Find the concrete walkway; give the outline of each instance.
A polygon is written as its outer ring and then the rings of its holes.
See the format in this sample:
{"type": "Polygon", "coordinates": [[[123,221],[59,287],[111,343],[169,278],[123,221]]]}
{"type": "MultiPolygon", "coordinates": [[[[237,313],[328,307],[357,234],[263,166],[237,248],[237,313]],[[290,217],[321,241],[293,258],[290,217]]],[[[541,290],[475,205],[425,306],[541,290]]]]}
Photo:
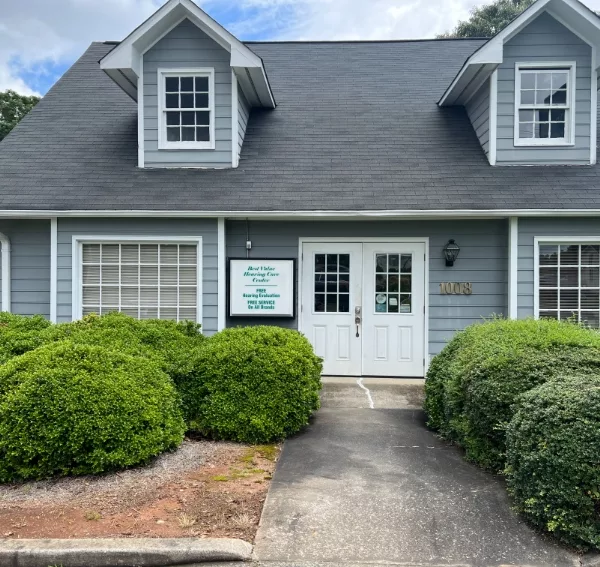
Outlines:
{"type": "Polygon", "coordinates": [[[342,563],[346,565],[364,563],[389,563],[405,565],[547,566],[580,565],[578,557],[530,529],[510,509],[502,481],[464,462],[459,450],[443,442],[425,428],[424,415],[419,409],[422,386],[419,382],[407,384],[399,381],[327,380],[323,394],[324,406],[304,433],[286,442],[263,513],[254,554],[260,562],[301,565],[321,563],[342,563]]]}

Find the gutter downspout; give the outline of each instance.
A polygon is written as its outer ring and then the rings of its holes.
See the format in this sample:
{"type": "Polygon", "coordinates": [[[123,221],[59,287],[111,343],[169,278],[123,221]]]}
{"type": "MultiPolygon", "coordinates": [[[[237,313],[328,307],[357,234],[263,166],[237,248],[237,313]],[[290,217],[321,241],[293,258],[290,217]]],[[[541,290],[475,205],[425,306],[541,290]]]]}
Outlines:
{"type": "Polygon", "coordinates": [[[2,275],[1,298],[1,310],[7,312],[11,312],[11,246],[9,238],[4,234],[0,232],[1,258],[1,271],[2,275]]]}

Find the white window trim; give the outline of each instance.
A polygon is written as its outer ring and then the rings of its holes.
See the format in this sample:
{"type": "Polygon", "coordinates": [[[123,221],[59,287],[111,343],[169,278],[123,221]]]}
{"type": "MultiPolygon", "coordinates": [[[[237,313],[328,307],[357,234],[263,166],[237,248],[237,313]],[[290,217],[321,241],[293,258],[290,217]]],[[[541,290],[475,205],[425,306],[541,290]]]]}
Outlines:
{"type": "Polygon", "coordinates": [[[575,145],[576,99],[576,61],[552,61],[550,62],[515,62],[515,69],[514,115],[514,146],[519,147],[571,147],[575,145]],[[569,85],[567,91],[568,98],[567,102],[566,123],[565,128],[567,135],[567,139],[521,139],[519,136],[519,115],[520,105],[521,75],[520,71],[533,68],[544,68],[548,69],[559,68],[567,68],[569,72],[569,85]]]}
{"type": "Polygon", "coordinates": [[[600,245],[600,236],[551,236],[537,237],[534,237],[534,315],[535,319],[539,319],[539,251],[540,245],[544,245],[549,244],[553,245],[572,244],[595,244],[600,245]]]}
{"type": "Polygon", "coordinates": [[[165,150],[200,149],[209,150],[214,150],[216,146],[215,141],[215,72],[214,68],[158,68],[157,73],[158,120],[158,150],[165,150]],[[203,76],[208,76],[209,80],[209,100],[210,120],[209,124],[210,142],[169,142],[166,138],[166,126],[165,89],[165,78],[171,76],[183,75],[203,76]]]}
{"type": "Polygon", "coordinates": [[[83,285],[82,274],[82,258],[83,244],[130,243],[159,244],[197,244],[197,300],[196,311],[197,315],[196,322],[202,325],[203,288],[202,290],[203,270],[202,261],[203,255],[202,236],[146,236],[124,235],[120,236],[114,235],[72,235],[72,320],[81,319],[83,315],[82,298],[83,285]]]}

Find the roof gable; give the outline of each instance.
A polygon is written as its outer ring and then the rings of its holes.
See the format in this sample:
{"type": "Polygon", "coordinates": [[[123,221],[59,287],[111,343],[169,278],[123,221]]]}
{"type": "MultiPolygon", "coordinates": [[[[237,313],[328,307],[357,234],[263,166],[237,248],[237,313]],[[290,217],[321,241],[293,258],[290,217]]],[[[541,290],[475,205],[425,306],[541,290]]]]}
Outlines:
{"type": "Polygon", "coordinates": [[[497,34],[470,56],[439,101],[439,106],[448,106],[464,104],[486,81],[504,58],[504,45],[544,12],[549,14],[560,23],[586,42],[596,48],[600,47],[600,18],[592,11],[577,0],[538,0],[528,8],[497,34]]]}
{"type": "Polygon", "coordinates": [[[130,97],[137,101],[137,82],[140,75],[141,57],[174,28],[186,19],[190,21],[231,54],[230,65],[238,77],[242,89],[253,106],[275,107],[275,100],[271,90],[262,59],[219,24],[190,0],[170,0],[130,34],[99,62],[101,67],[130,97]]]}

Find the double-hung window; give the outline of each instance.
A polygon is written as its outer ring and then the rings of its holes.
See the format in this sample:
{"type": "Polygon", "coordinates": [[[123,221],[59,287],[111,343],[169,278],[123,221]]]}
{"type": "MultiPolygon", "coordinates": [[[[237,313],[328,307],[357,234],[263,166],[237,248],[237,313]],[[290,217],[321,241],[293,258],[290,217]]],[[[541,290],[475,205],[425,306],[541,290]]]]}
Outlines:
{"type": "Polygon", "coordinates": [[[214,114],[214,69],[194,70],[158,70],[159,100],[159,149],[214,149],[215,145],[214,132],[215,119],[214,114]]]}
{"type": "Polygon", "coordinates": [[[201,273],[201,262],[200,258],[201,242],[198,238],[194,239],[160,241],[115,239],[90,240],[84,237],[76,241],[78,255],[74,272],[75,309],[72,317],[77,318],[91,313],[104,314],[114,311],[119,311],[138,319],[168,319],[180,321],[187,320],[200,322],[201,273]]]}
{"type": "Polygon", "coordinates": [[[574,142],[575,62],[548,66],[537,64],[517,64],[515,72],[515,146],[537,146],[570,145],[574,142]]]}
{"type": "Polygon", "coordinates": [[[563,320],[574,320],[595,328],[600,328],[600,242],[573,242],[561,243],[538,241],[537,290],[537,314],[541,317],[563,320]]]}

